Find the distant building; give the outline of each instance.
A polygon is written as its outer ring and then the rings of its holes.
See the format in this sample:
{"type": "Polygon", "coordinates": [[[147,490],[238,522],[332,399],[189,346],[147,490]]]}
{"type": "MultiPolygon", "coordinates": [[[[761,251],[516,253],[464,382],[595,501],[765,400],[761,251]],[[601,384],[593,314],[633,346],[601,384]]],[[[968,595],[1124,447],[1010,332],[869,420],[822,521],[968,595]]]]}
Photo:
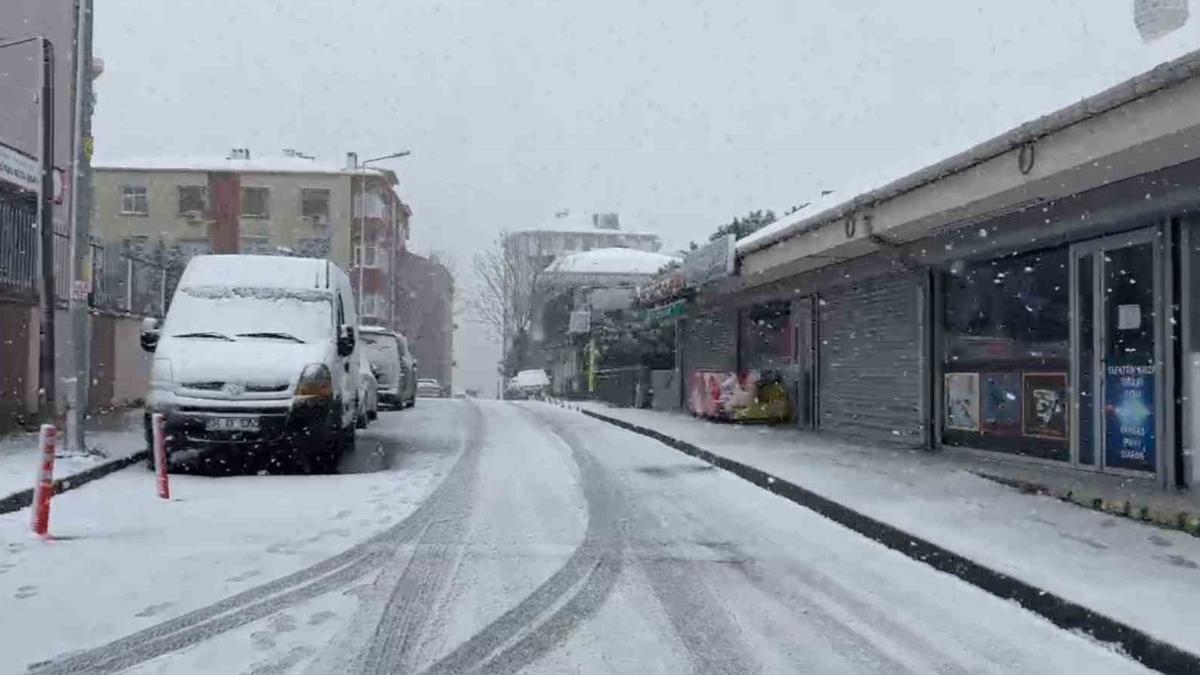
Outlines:
{"type": "MultiPolygon", "coordinates": [[[[599,249],[622,248],[654,253],[662,247],[658,234],[621,230],[618,214],[610,213],[583,215],[563,211],[549,222],[510,233],[506,237],[504,243],[507,257],[513,260],[519,270],[518,277],[526,280],[535,279],[558,258],[571,254],[599,249]]],[[[537,299],[534,304],[533,320],[528,335],[521,337],[511,321],[505,326],[504,361],[512,371],[525,366],[540,367],[541,360],[539,345],[546,339],[542,317],[545,299],[537,299]],[[524,352],[523,363],[511,364],[509,355],[519,340],[525,342],[517,352],[524,352]]]]}
{"type": "Polygon", "coordinates": [[[280,157],[251,158],[249,149],[239,148],[224,157],[190,157],[96,162],[92,230],[106,240],[123,242],[128,249],[150,253],[159,248],[182,260],[205,253],[287,254],[331,259],[348,272],[360,301],[360,321],[393,327],[396,322],[395,272],[408,239],[411,211],[396,192],[397,178],[391,170],[360,167],[355,153],[348,153],[345,164],[317,160],[290,150],[280,157]]]}
{"type": "Polygon", "coordinates": [[[400,255],[399,272],[396,281],[396,295],[398,299],[396,328],[406,336],[411,351],[418,362],[419,377],[437,379],[448,393],[452,388],[453,362],[454,303],[455,281],[450,271],[433,256],[427,258],[405,251],[400,255]]]}

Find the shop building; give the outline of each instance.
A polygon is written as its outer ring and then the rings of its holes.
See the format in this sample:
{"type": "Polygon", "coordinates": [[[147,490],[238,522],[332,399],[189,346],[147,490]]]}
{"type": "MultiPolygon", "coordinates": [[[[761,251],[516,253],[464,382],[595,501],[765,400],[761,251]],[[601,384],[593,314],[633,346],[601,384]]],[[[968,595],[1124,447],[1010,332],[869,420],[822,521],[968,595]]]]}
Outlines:
{"type": "Polygon", "coordinates": [[[1200,53],[1194,53],[869,192],[825,198],[737,242],[738,275],[697,296],[681,334],[681,369],[703,366],[777,371],[786,385],[794,423],[876,442],[959,450],[1152,479],[1166,486],[1191,484],[1196,472],[1191,451],[1200,441],[1200,381],[1200,219],[1200,117],[1200,53]]]}

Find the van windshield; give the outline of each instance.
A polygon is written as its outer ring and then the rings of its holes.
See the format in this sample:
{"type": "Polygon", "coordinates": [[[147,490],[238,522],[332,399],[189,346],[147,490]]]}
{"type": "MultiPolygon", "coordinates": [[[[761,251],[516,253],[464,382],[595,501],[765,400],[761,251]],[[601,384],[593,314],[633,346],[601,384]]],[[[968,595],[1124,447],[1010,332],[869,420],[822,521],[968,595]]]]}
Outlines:
{"type": "Polygon", "coordinates": [[[242,340],[258,339],[245,334],[286,334],[306,342],[313,342],[328,339],[332,336],[332,295],[325,290],[252,287],[194,286],[180,289],[174,297],[163,327],[163,336],[172,337],[211,334],[242,340]]]}

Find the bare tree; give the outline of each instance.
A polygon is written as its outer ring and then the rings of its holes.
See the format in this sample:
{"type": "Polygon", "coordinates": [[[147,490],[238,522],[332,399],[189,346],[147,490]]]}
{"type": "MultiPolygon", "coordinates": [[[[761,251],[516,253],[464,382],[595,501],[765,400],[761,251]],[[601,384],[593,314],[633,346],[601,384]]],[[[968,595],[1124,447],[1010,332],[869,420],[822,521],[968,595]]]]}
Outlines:
{"type": "Polygon", "coordinates": [[[443,266],[449,273],[453,282],[451,290],[452,302],[452,315],[456,320],[464,314],[466,302],[461,281],[461,267],[458,257],[451,252],[438,248],[431,248],[427,257],[443,266]]]}
{"type": "Polygon", "coordinates": [[[522,255],[508,235],[502,231],[489,249],[473,256],[472,269],[476,282],[468,301],[473,320],[487,328],[490,339],[501,344],[504,349],[503,370],[509,371],[522,365],[536,306],[536,286],[541,270],[531,257],[522,255]]]}

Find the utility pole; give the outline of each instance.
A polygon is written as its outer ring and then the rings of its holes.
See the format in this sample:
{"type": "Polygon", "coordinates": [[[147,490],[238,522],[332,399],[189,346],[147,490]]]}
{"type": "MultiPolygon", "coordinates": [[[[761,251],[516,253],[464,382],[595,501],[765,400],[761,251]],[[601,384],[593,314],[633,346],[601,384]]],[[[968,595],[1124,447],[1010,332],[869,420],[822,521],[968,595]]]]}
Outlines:
{"type": "Polygon", "coordinates": [[[42,37],[42,65],[40,83],[39,158],[41,165],[41,177],[38,204],[41,273],[40,302],[39,387],[39,415],[44,422],[50,422],[55,414],[56,391],[55,380],[55,312],[56,308],[54,266],[54,148],[54,49],[49,39],[42,37]]]}
{"type": "Polygon", "coordinates": [[[72,114],[73,146],[70,197],[72,224],[69,309],[71,329],[70,370],[67,419],[67,441],[72,451],[79,454],[87,454],[84,426],[89,400],[90,374],[90,319],[88,295],[93,279],[90,222],[92,187],[90,160],[92,147],[91,127],[94,104],[92,80],[99,73],[93,72],[92,42],[93,32],[93,0],[77,0],[75,65],[72,114]]]}

